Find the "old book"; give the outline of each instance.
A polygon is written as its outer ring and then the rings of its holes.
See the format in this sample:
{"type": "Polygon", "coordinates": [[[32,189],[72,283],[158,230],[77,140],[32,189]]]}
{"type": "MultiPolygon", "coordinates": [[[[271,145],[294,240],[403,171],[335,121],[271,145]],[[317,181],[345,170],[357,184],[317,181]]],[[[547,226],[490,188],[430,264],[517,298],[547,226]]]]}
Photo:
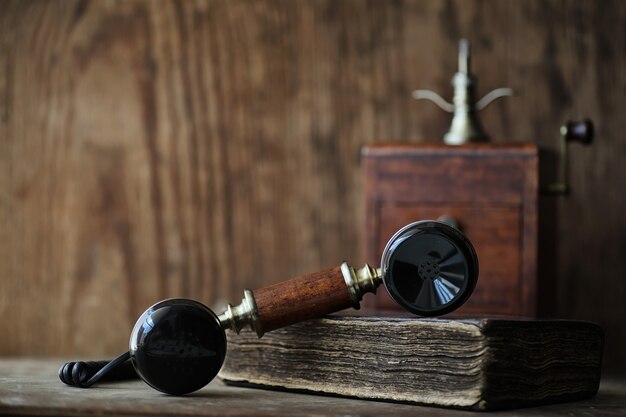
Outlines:
{"type": "Polygon", "coordinates": [[[268,333],[259,339],[254,332],[228,335],[228,352],[220,377],[228,384],[254,386],[372,399],[481,410],[512,408],[587,398],[596,395],[599,386],[603,345],[603,332],[599,326],[586,322],[557,320],[440,319],[354,317],[331,317],[313,320],[268,333]]]}

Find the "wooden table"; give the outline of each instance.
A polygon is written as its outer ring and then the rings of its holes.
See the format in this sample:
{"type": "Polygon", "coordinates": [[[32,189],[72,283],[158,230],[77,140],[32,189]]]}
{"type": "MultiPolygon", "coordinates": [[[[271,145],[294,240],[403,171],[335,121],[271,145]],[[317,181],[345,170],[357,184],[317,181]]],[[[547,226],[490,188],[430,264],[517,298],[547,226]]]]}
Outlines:
{"type": "Polygon", "coordinates": [[[479,413],[409,405],[263,390],[229,387],[218,381],[191,395],[183,397],[172,397],[157,392],[149,388],[141,381],[134,381],[101,385],[97,388],[83,389],[67,387],[58,380],[57,371],[63,360],[1,359],[0,364],[0,415],[55,416],[275,416],[299,415],[312,416],[449,416],[481,415],[492,417],[504,415],[509,416],[619,416],[626,415],[626,380],[603,380],[598,396],[591,400],[502,412],[479,413]]]}

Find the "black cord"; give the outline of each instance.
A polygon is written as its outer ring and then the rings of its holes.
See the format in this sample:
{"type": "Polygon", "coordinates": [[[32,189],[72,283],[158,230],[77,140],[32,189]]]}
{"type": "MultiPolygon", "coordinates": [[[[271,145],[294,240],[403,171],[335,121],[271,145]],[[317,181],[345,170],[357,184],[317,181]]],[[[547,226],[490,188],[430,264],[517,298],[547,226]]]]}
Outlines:
{"type": "Polygon", "coordinates": [[[129,360],[130,356],[130,352],[127,352],[110,361],[70,362],[64,364],[59,370],[59,377],[61,381],[68,385],[83,388],[88,388],[99,380],[106,381],[114,381],[139,378],[129,360]]]}

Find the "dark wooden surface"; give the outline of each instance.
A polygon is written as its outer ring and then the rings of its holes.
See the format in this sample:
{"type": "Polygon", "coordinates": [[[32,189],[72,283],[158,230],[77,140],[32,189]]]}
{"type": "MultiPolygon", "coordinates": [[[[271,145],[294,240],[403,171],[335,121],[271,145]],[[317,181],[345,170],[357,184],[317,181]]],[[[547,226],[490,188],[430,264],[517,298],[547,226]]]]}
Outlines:
{"type": "MultiPolygon", "coordinates": [[[[391,236],[404,225],[422,219],[436,219],[442,216],[452,217],[466,236],[471,240],[479,260],[479,279],[475,291],[459,312],[467,314],[505,314],[531,317],[538,315],[537,294],[543,290],[537,281],[537,253],[538,153],[535,145],[496,145],[474,144],[452,147],[442,145],[381,143],[366,146],[363,151],[363,181],[366,211],[367,247],[367,262],[379,263],[381,254],[391,236]]],[[[384,291],[379,291],[375,305],[383,309],[401,309],[384,291]]]]}
{"type": "MultiPolygon", "coordinates": [[[[309,416],[429,416],[458,416],[487,415],[483,413],[371,401],[345,399],[333,397],[242,388],[229,387],[217,380],[196,393],[185,397],[171,397],[153,390],[140,381],[107,384],[89,389],[69,388],[57,380],[56,371],[62,360],[24,360],[2,359],[0,363],[0,415],[51,416],[92,416],[96,415],[125,417],[140,416],[286,416],[294,415],[309,416]]],[[[590,400],[502,412],[489,412],[489,416],[521,417],[526,416],[622,416],[626,411],[626,383],[622,380],[607,380],[602,383],[598,396],[590,400]]]]}
{"type": "Polygon", "coordinates": [[[3,1],[0,6],[0,314],[0,355],[113,355],[124,349],[133,322],[145,307],[166,296],[192,296],[214,306],[239,301],[243,287],[254,288],[338,265],[344,259],[358,266],[364,262],[362,189],[359,157],[361,146],[374,140],[435,141],[447,130],[451,118],[432,104],[410,98],[413,88],[431,88],[451,98],[450,79],[457,66],[458,37],[467,36],[472,43],[479,96],[496,87],[511,86],[518,95],[493,104],[480,114],[485,129],[496,143],[536,142],[555,150],[560,126],[565,120],[589,117],[596,123],[596,143],[589,148],[572,145],[572,195],[554,201],[555,221],[551,222],[559,247],[553,259],[558,316],[596,321],[607,330],[606,371],[626,372],[625,351],[626,239],[625,197],[626,109],[626,3],[622,1],[544,0],[483,2],[478,0],[384,1],[88,1],[62,1],[3,1]]]}
{"type": "Polygon", "coordinates": [[[351,307],[352,303],[340,266],[299,277],[253,291],[258,311],[258,315],[263,333],[295,323],[319,317],[351,307]]]}

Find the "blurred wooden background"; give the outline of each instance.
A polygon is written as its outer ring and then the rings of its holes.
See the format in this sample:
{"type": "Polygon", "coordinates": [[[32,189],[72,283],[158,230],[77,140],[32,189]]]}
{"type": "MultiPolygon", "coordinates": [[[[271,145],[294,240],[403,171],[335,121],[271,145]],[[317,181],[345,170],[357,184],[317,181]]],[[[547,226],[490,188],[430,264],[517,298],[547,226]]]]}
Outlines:
{"type": "Polygon", "coordinates": [[[591,117],[596,124],[598,141],[590,148],[572,147],[572,195],[555,200],[557,252],[553,278],[559,288],[555,306],[559,316],[600,322],[607,334],[605,369],[612,373],[626,371],[626,278],[626,196],[626,53],[626,2],[614,1],[200,1],[166,2],[110,1],[1,2],[0,10],[0,355],[54,355],[98,357],[124,351],[132,324],[144,308],[158,299],[173,296],[195,297],[215,307],[239,300],[244,287],[252,288],[347,261],[363,263],[363,211],[359,155],[361,146],[373,140],[438,141],[451,119],[432,104],[411,100],[410,91],[427,87],[450,97],[459,37],[468,37],[472,42],[479,95],[502,85],[514,88],[518,96],[493,104],[480,117],[495,142],[534,142],[556,149],[559,126],[568,119],[591,117]]]}

